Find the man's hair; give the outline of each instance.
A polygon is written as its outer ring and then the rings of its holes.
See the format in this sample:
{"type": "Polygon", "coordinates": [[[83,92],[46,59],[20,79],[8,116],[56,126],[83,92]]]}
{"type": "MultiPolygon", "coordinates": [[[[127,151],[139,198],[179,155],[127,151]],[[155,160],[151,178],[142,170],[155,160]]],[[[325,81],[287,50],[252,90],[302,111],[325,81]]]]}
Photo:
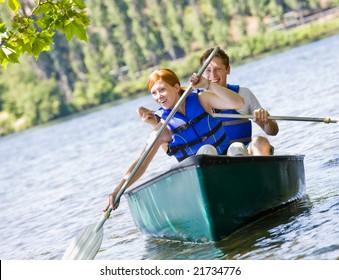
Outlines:
{"type": "MultiPolygon", "coordinates": [[[[219,49],[215,55],[215,57],[219,57],[222,61],[226,68],[229,67],[229,57],[223,50],[219,49]]],[[[200,65],[204,65],[203,64],[207,59],[214,49],[215,48],[211,48],[207,50],[206,50],[200,58],[200,65]]]]}

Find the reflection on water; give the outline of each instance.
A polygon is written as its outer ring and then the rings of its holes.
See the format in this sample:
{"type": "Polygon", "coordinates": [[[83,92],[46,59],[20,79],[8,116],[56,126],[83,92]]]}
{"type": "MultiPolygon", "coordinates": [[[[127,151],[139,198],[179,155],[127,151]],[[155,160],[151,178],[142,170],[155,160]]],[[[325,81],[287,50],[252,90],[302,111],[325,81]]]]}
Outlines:
{"type": "MultiPolygon", "coordinates": [[[[143,147],[150,128],[138,120],[135,111],[139,105],[157,109],[149,95],[126,103],[50,125],[7,136],[0,139],[0,230],[1,234],[0,259],[60,259],[74,236],[86,226],[98,221],[101,217],[107,194],[114,189],[131,163],[138,155],[143,147]]],[[[105,223],[103,244],[96,258],[101,259],[298,259],[339,259],[339,204],[338,200],[339,180],[338,150],[339,124],[329,124],[281,121],[279,136],[269,138],[278,154],[305,154],[305,170],[307,199],[274,212],[236,232],[222,241],[202,244],[176,242],[152,238],[142,235],[135,226],[124,197],[122,197],[119,209],[113,212],[110,219],[105,223]]],[[[273,115],[339,118],[338,102],[339,98],[339,35],[233,68],[228,83],[250,87],[265,108],[273,115]]],[[[176,162],[160,151],[140,181],[145,181],[166,170],[176,162]]],[[[263,135],[260,129],[254,124],[254,135],[263,135]]]]}
{"type": "Polygon", "coordinates": [[[278,258],[283,259],[291,259],[286,253],[281,256],[275,256],[275,250],[280,251],[288,242],[293,240],[292,236],[299,226],[293,222],[309,215],[312,205],[307,195],[304,198],[297,202],[276,211],[266,216],[246,227],[236,232],[218,244],[221,249],[225,254],[225,258],[238,259],[251,259],[256,255],[261,255],[260,259],[274,259],[278,258]],[[239,250],[238,248],[250,248],[252,250],[239,250]]]}
{"type": "Polygon", "coordinates": [[[295,229],[294,221],[302,216],[308,216],[312,205],[307,195],[303,199],[268,214],[256,220],[244,227],[238,230],[221,241],[201,244],[195,243],[176,242],[147,237],[145,246],[146,252],[143,259],[204,259],[208,260],[213,259],[256,259],[259,254],[264,259],[276,259],[278,256],[270,255],[273,249],[280,248],[286,244],[287,239],[286,235],[291,234],[295,229]]]}

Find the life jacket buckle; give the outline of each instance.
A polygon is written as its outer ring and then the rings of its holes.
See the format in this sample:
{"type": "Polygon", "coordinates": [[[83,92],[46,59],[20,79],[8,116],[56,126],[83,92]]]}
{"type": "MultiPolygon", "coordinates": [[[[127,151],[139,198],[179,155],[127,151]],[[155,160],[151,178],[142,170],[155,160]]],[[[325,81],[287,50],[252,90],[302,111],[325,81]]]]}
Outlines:
{"type": "Polygon", "coordinates": [[[200,138],[199,141],[201,143],[205,141],[208,137],[206,136],[204,136],[200,138]]]}

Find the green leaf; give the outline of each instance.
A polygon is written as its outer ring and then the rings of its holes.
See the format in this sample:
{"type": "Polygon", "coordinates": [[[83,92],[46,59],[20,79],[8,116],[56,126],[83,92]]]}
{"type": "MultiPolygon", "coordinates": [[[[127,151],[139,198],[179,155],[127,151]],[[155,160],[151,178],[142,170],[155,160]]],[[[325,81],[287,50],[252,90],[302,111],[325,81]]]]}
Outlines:
{"type": "Polygon", "coordinates": [[[38,38],[35,39],[32,45],[32,54],[35,56],[36,60],[37,60],[39,56],[42,51],[48,50],[50,49],[50,45],[44,40],[42,40],[38,38]]]}
{"type": "Polygon", "coordinates": [[[8,62],[8,58],[7,56],[2,49],[1,47],[0,50],[0,63],[5,69],[6,67],[8,62]]]}
{"type": "Polygon", "coordinates": [[[90,22],[90,20],[86,14],[84,13],[77,13],[77,14],[74,18],[74,19],[77,23],[82,25],[84,26],[88,26],[90,22]]]}
{"type": "Polygon", "coordinates": [[[33,36],[30,41],[27,42],[27,40],[22,40],[18,41],[18,46],[19,46],[22,53],[25,53],[32,54],[32,44],[34,43],[35,39],[33,36]]]}
{"type": "Polygon", "coordinates": [[[19,63],[19,59],[18,61],[19,56],[17,53],[12,50],[9,50],[9,49],[5,47],[6,48],[0,48],[0,63],[5,69],[9,62],[14,63],[19,63]]]}
{"type": "Polygon", "coordinates": [[[2,61],[1,57],[1,53],[0,56],[0,63],[5,69],[8,63],[8,60],[7,59],[3,59],[2,61]]]}
{"type": "Polygon", "coordinates": [[[55,33],[51,31],[47,31],[45,30],[38,34],[37,39],[42,43],[40,44],[44,44],[44,46],[41,51],[46,51],[50,50],[50,47],[53,43],[53,37],[55,33]]]}
{"type": "Polygon", "coordinates": [[[52,27],[54,23],[54,19],[53,17],[49,17],[45,16],[46,17],[43,17],[37,20],[36,23],[41,29],[47,29],[51,27],[51,25],[52,27]]]}
{"type": "Polygon", "coordinates": [[[40,13],[48,13],[53,12],[51,13],[55,12],[55,7],[53,3],[48,3],[46,2],[45,4],[41,5],[40,4],[36,10],[35,10],[34,14],[37,15],[40,13]]]}
{"type": "Polygon", "coordinates": [[[16,0],[8,0],[8,6],[13,12],[17,13],[20,6],[20,3],[16,0]]]}
{"type": "Polygon", "coordinates": [[[6,31],[6,24],[4,22],[0,22],[0,33],[5,33],[6,31]]]}
{"type": "Polygon", "coordinates": [[[87,37],[85,27],[79,24],[75,21],[69,21],[67,25],[64,27],[64,31],[66,35],[67,40],[69,41],[71,40],[73,36],[75,36],[79,39],[87,42],[87,37]]]}
{"type": "Polygon", "coordinates": [[[73,3],[78,6],[79,9],[85,9],[86,7],[86,6],[83,1],[79,0],[73,0],[73,3]]]}
{"type": "Polygon", "coordinates": [[[9,62],[14,63],[19,63],[18,56],[18,54],[13,52],[14,53],[9,54],[8,56],[9,62]]]}

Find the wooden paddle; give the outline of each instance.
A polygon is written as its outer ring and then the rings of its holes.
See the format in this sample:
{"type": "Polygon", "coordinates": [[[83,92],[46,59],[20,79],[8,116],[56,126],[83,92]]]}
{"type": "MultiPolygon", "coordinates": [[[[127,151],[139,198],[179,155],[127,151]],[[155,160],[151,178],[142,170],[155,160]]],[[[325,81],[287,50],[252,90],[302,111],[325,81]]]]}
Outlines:
{"type": "MultiPolygon", "coordinates": [[[[268,116],[268,119],[279,120],[298,121],[318,122],[323,122],[328,124],[331,123],[338,123],[338,120],[332,119],[327,117],[325,118],[304,117],[287,116],[268,116]]],[[[252,119],[254,118],[253,115],[241,114],[230,114],[216,113],[211,115],[213,115],[213,117],[228,118],[241,118],[252,119]]]]}
{"type": "MultiPolygon", "coordinates": [[[[73,239],[70,245],[64,254],[63,259],[72,259],[89,260],[94,259],[99,249],[100,249],[103,237],[103,225],[109,217],[112,210],[111,206],[106,213],[105,212],[101,219],[97,224],[93,224],[88,226],[82,231],[80,235],[73,239]]],[[[192,89],[193,87],[191,83],[190,84],[178,101],[167,118],[166,119],[157,132],[155,138],[145,151],[142,156],[139,160],[127,179],[116,196],[114,201],[114,205],[117,203],[138,170],[154,146],[159,137],[165,128],[168,124],[170,120],[177,111],[192,89]]],[[[202,66],[197,74],[200,76],[205,70],[219,49],[219,47],[215,47],[211,54],[202,66]]]]}

